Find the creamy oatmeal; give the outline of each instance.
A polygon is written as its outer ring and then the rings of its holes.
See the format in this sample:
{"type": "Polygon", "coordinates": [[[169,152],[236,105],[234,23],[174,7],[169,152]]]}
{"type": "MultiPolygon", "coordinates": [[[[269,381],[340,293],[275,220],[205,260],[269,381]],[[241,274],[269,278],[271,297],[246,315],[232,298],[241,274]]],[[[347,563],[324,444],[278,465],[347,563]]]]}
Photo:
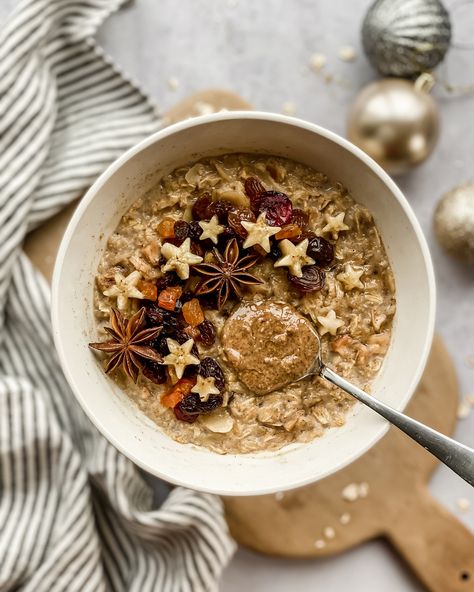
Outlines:
{"type": "Polygon", "coordinates": [[[278,449],[292,442],[306,442],[323,435],[326,428],[342,425],[354,399],[317,377],[291,383],[308,370],[317,350],[314,327],[321,337],[323,357],[334,370],[368,391],[388,349],[395,306],[395,285],[384,246],[370,212],[356,202],[341,184],[306,166],[283,158],[240,154],[231,154],[176,169],[132,205],[109,240],[96,274],[95,301],[99,341],[90,346],[103,352],[104,366],[138,407],[177,441],[201,445],[221,454],[278,449]]]}

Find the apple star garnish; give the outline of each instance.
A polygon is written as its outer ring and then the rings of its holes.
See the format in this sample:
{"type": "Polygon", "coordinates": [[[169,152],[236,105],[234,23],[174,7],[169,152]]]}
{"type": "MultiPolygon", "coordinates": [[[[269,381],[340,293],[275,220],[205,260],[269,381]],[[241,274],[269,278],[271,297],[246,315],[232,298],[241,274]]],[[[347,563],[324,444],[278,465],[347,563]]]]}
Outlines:
{"type": "Polygon", "coordinates": [[[225,230],[225,226],[218,224],[218,218],[215,214],[209,221],[210,222],[202,221],[197,222],[203,231],[198,240],[204,241],[202,240],[210,239],[214,244],[218,244],[218,236],[225,230]]]}
{"type": "Polygon", "coordinates": [[[283,256],[274,263],[274,267],[281,267],[283,266],[288,267],[292,275],[298,277],[302,277],[303,273],[301,268],[307,265],[311,265],[315,263],[314,259],[313,259],[307,255],[307,250],[309,242],[308,239],[304,239],[303,241],[296,245],[287,239],[285,239],[279,242],[279,248],[283,256]]]}
{"type": "Polygon", "coordinates": [[[162,272],[175,271],[180,278],[184,280],[189,278],[190,268],[191,265],[196,265],[202,262],[203,258],[192,253],[190,249],[191,243],[190,238],[186,238],[182,245],[178,247],[170,243],[165,243],[161,249],[161,253],[167,261],[165,265],[161,267],[162,272]]]}
{"type": "Polygon", "coordinates": [[[336,277],[344,286],[347,291],[353,290],[354,288],[363,289],[364,286],[360,279],[360,278],[364,272],[364,269],[357,269],[353,267],[349,264],[345,264],[344,272],[339,273],[336,277]]]}
{"type": "Polygon", "coordinates": [[[334,310],[330,310],[326,316],[317,316],[317,320],[321,327],[319,330],[319,334],[322,336],[328,333],[335,336],[339,328],[344,325],[344,321],[336,317],[336,314],[334,310]]]}
{"type": "Polygon", "coordinates": [[[113,298],[117,298],[117,307],[120,311],[126,309],[129,298],[143,299],[144,295],[138,290],[137,285],[141,278],[141,273],[138,271],[134,271],[126,277],[119,273],[115,273],[114,280],[115,284],[103,292],[104,295],[113,298]]]}
{"type": "Polygon", "coordinates": [[[201,402],[207,402],[210,395],[217,395],[221,393],[215,384],[215,378],[211,376],[206,378],[200,375],[197,375],[197,381],[191,390],[192,393],[196,393],[199,395],[201,402]]]}
{"type": "Polygon", "coordinates": [[[194,340],[191,338],[181,345],[173,339],[167,338],[166,340],[170,353],[163,358],[163,364],[173,366],[178,379],[182,378],[185,368],[190,365],[196,365],[200,364],[200,360],[190,352],[194,344],[194,340]]]}
{"type": "Polygon", "coordinates": [[[268,254],[271,250],[270,241],[269,242],[270,237],[278,233],[281,229],[281,227],[269,226],[266,221],[266,216],[263,211],[257,218],[256,222],[245,221],[241,221],[241,224],[248,233],[245,241],[243,245],[244,249],[257,245],[261,246],[268,254]]]}
{"type": "Polygon", "coordinates": [[[338,239],[340,231],[344,231],[350,228],[344,222],[345,213],[343,212],[334,216],[326,215],[326,220],[327,224],[322,230],[323,233],[331,233],[331,235],[334,240],[338,239]]]}

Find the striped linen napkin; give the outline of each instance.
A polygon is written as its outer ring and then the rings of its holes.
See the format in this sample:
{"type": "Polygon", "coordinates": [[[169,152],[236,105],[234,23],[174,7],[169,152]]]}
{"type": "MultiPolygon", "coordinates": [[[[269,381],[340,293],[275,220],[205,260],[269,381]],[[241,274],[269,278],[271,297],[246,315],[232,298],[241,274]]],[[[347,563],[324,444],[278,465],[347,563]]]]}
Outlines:
{"type": "Polygon", "coordinates": [[[74,199],[80,197],[105,166],[126,149],[160,126],[159,118],[147,98],[110,63],[91,38],[104,19],[121,5],[123,0],[21,0],[0,33],[0,591],[21,590],[36,592],[75,591],[200,591],[217,589],[217,580],[234,550],[218,498],[176,487],[158,509],[153,509],[152,493],[134,466],[103,439],[78,407],[60,369],[53,346],[49,319],[50,297],[48,286],[21,250],[25,234],[74,199]]]}

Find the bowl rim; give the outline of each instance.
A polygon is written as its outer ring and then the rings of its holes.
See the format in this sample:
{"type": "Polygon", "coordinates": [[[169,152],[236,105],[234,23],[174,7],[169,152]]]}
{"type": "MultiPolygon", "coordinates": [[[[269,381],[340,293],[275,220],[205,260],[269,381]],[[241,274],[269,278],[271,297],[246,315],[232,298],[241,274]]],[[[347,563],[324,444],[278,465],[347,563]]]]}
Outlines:
{"type": "MultiPolygon", "coordinates": [[[[427,242],[420,224],[406,198],[393,179],[369,156],[359,148],[338,134],[316,124],[294,117],[263,111],[229,111],[195,117],[166,126],[148,136],[130,148],[113,161],[92,184],[79,202],[62,237],[55,261],[51,287],[51,317],[54,342],[62,370],[70,387],[81,407],[92,423],[113,446],[139,467],[151,474],[173,484],[196,489],[195,483],[183,481],[157,469],[130,452],[127,446],[112,434],[109,429],[97,420],[93,410],[84,400],[68,364],[62,344],[58,306],[61,274],[69,244],[76,230],[83,214],[108,180],[128,161],[143,150],[169,136],[190,128],[221,121],[244,119],[262,120],[297,127],[323,137],[342,147],[361,161],[385,184],[402,208],[415,233],[421,252],[427,276],[428,290],[428,320],[423,348],[418,362],[417,369],[413,374],[406,392],[394,408],[400,411],[404,409],[412,396],[425,368],[433,340],[436,308],[436,291],[434,269],[427,242]]],[[[387,432],[391,424],[383,420],[364,445],[349,455],[330,470],[319,476],[318,480],[333,474],[347,466],[359,458],[374,446],[387,432]]],[[[225,496],[247,496],[274,493],[273,487],[234,491],[200,486],[198,490],[225,496]]],[[[312,478],[305,478],[281,487],[281,491],[301,487],[314,482],[312,478]]]]}

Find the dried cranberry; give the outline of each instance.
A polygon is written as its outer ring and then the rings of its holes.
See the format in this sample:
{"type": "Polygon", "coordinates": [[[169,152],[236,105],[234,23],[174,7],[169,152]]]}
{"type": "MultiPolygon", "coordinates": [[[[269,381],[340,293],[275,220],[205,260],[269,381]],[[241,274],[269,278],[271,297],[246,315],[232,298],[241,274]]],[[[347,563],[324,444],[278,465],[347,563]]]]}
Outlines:
{"type": "Polygon", "coordinates": [[[213,345],[216,338],[216,334],[214,326],[212,322],[206,319],[206,320],[199,324],[198,327],[200,334],[198,338],[198,341],[202,342],[204,346],[209,347],[213,345]]]}
{"type": "Polygon", "coordinates": [[[323,267],[329,265],[333,261],[334,255],[334,249],[332,244],[324,238],[315,235],[308,237],[309,242],[306,254],[314,260],[316,265],[323,267]]]}
{"type": "Polygon", "coordinates": [[[188,237],[193,241],[198,241],[203,231],[198,221],[194,221],[188,224],[188,237]]]}
{"type": "Polygon", "coordinates": [[[239,209],[235,211],[228,214],[228,222],[230,227],[234,230],[236,234],[245,239],[248,233],[246,229],[242,226],[241,222],[246,221],[255,222],[256,218],[253,212],[247,208],[239,209]]]}
{"type": "Polygon", "coordinates": [[[251,210],[252,209],[256,214],[260,209],[261,196],[267,191],[259,179],[255,177],[250,177],[245,180],[244,184],[245,194],[249,197],[251,210]]]}
{"type": "Polygon", "coordinates": [[[149,380],[156,384],[164,384],[167,379],[166,368],[164,365],[151,361],[146,361],[145,365],[142,371],[143,375],[149,380]]]}
{"type": "Polygon", "coordinates": [[[298,226],[302,229],[304,229],[307,225],[309,221],[309,216],[306,212],[302,210],[297,208],[293,208],[292,215],[292,224],[294,224],[298,226]]]}
{"type": "Polygon", "coordinates": [[[323,270],[319,269],[315,264],[311,266],[307,266],[302,269],[303,274],[302,277],[298,277],[288,274],[288,278],[292,285],[302,292],[311,292],[319,290],[324,286],[326,274],[323,270]]]}
{"type": "Polygon", "coordinates": [[[197,420],[198,416],[197,414],[190,415],[182,410],[181,405],[182,401],[176,405],[173,409],[175,416],[178,420],[183,421],[189,423],[193,423],[197,420]]]}
{"type": "Polygon", "coordinates": [[[205,413],[209,413],[213,411],[217,408],[222,405],[223,399],[221,395],[211,395],[207,401],[202,401],[197,393],[190,393],[178,404],[181,411],[190,416],[205,413]]]}
{"type": "Polygon", "coordinates": [[[225,223],[227,220],[228,213],[234,211],[235,207],[232,203],[226,200],[215,200],[208,206],[208,213],[210,217],[216,215],[221,223],[225,223]]]}
{"type": "Polygon", "coordinates": [[[175,223],[174,228],[175,239],[181,242],[179,243],[182,243],[189,235],[189,223],[183,220],[180,220],[175,223]]]}
{"type": "Polygon", "coordinates": [[[225,379],[224,374],[220,366],[217,361],[210,357],[205,357],[201,362],[199,367],[198,374],[206,378],[210,377],[214,377],[216,387],[221,391],[223,391],[225,387],[225,379]]]}
{"type": "Polygon", "coordinates": [[[205,193],[197,198],[196,202],[192,205],[192,215],[195,220],[207,220],[211,217],[208,212],[208,206],[212,203],[212,199],[209,193],[205,193]]]}
{"type": "Polygon", "coordinates": [[[267,191],[261,196],[260,207],[260,211],[265,212],[267,223],[271,226],[283,226],[290,223],[292,219],[292,203],[288,196],[282,193],[274,191],[267,191]]]}

